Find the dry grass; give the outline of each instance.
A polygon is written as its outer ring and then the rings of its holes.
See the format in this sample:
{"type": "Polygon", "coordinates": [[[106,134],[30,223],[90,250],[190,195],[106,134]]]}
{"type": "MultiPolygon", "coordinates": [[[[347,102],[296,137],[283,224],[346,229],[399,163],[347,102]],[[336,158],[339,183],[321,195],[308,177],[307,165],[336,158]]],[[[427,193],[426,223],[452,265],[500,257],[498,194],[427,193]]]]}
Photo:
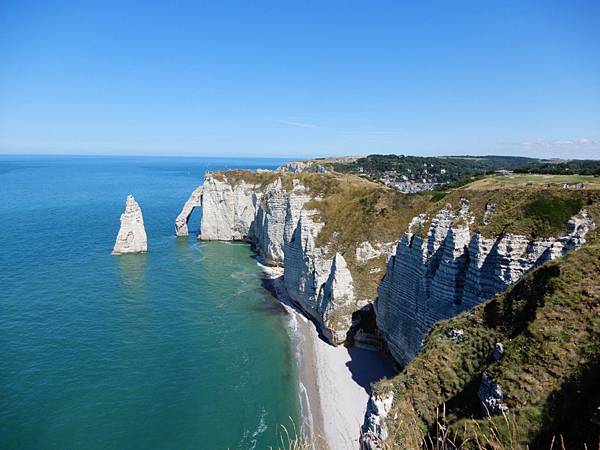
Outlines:
{"type": "MultiPolygon", "coordinates": [[[[317,436],[311,439],[307,437],[302,429],[297,427],[295,422],[290,416],[289,421],[289,426],[279,425],[277,436],[278,443],[276,449],[279,450],[324,450],[329,449],[325,439],[321,436],[317,436]]],[[[269,447],[270,450],[274,450],[274,447],[269,447]]]]}
{"type": "MultiPolygon", "coordinates": [[[[520,428],[514,414],[502,414],[497,421],[489,417],[483,421],[465,421],[462,436],[455,435],[447,425],[445,406],[440,409],[437,410],[437,418],[434,433],[422,436],[416,445],[410,448],[430,450],[520,450],[529,449],[528,445],[521,445],[520,428]]],[[[562,436],[554,436],[546,449],[551,450],[567,450],[562,436]]]]}

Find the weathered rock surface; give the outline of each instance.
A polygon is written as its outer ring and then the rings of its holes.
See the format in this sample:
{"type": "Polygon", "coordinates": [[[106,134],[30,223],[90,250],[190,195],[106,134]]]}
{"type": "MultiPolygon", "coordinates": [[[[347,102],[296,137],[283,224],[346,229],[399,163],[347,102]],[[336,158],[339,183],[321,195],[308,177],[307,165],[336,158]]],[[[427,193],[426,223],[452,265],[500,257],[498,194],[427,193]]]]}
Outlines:
{"type": "Polygon", "coordinates": [[[301,173],[306,171],[312,166],[312,162],[307,160],[308,161],[291,161],[277,168],[277,171],[284,172],[297,173],[301,173]]]}
{"type": "Polygon", "coordinates": [[[141,209],[132,195],[128,195],[126,202],[125,209],[120,218],[120,227],[112,253],[113,255],[117,255],[129,253],[138,253],[147,252],[147,236],[145,231],[143,217],[141,209]]]}
{"type": "Polygon", "coordinates": [[[199,185],[192,193],[184,205],[179,215],[177,216],[175,225],[176,229],[176,236],[188,236],[189,233],[188,228],[188,222],[191,215],[194,209],[202,206],[202,199],[203,187],[199,185]]]}
{"type": "Polygon", "coordinates": [[[388,433],[385,421],[391,409],[393,402],[393,391],[384,395],[372,394],[369,399],[361,436],[361,448],[365,450],[373,450],[380,449],[383,443],[388,436],[388,433]]]}
{"type": "Polygon", "coordinates": [[[468,202],[462,202],[460,211],[454,213],[449,205],[438,213],[432,220],[426,239],[411,231],[424,222],[423,217],[413,220],[409,229],[398,243],[395,255],[388,261],[387,272],[378,290],[379,298],[374,304],[378,327],[393,357],[402,365],[411,360],[420,349],[424,338],[435,322],[451,317],[484,301],[519,280],[525,273],[541,264],[583,244],[587,232],[595,226],[585,209],[567,223],[567,233],[561,237],[541,239],[532,241],[526,236],[506,234],[493,238],[487,238],[477,233],[471,233],[469,228],[472,221],[468,212],[468,202]],[[462,226],[451,226],[458,218],[462,226]]]}
{"type": "Polygon", "coordinates": [[[226,179],[222,180],[207,173],[204,181],[202,197],[202,211],[200,240],[248,240],[251,227],[254,221],[259,198],[256,192],[256,186],[242,181],[235,185],[230,184],[226,179]]]}
{"type": "Polygon", "coordinates": [[[355,259],[357,264],[361,265],[367,263],[368,261],[383,255],[393,256],[395,249],[395,242],[384,243],[380,242],[375,243],[375,245],[371,244],[368,240],[358,245],[355,251],[355,259]]]}
{"type": "Polygon", "coordinates": [[[372,259],[379,257],[381,254],[380,250],[375,249],[371,243],[366,241],[357,246],[355,253],[355,258],[358,264],[363,264],[372,259]]]}
{"type": "Polygon", "coordinates": [[[478,391],[478,397],[482,406],[482,412],[484,416],[490,416],[499,415],[508,411],[508,407],[503,402],[503,393],[500,385],[493,380],[485,371],[482,376],[482,379],[480,387],[478,391]]]}

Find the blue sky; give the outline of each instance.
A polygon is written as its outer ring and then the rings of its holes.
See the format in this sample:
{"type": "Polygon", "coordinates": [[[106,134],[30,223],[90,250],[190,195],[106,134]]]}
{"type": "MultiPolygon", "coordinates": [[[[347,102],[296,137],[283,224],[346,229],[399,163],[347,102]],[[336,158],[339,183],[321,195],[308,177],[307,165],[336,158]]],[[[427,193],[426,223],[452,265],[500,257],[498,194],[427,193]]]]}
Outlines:
{"type": "Polygon", "coordinates": [[[516,154],[551,157],[600,157],[600,1],[442,1],[438,2],[324,1],[99,2],[0,0],[0,153],[40,153],[284,156],[295,157],[377,153],[426,154],[516,154]]]}

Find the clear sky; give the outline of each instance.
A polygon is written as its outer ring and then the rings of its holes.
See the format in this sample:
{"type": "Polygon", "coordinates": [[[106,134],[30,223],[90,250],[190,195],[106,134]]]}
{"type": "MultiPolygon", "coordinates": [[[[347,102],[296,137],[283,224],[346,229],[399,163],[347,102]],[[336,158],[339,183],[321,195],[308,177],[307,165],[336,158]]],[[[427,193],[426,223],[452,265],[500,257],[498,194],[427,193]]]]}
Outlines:
{"type": "Polygon", "coordinates": [[[0,0],[0,153],[154,154],[171,155],[317,156],[372,153],[433,154],[517,154],[553,157],[600,157],[600,1],[469,1],[284,1],[104,1],[0,0]]]}

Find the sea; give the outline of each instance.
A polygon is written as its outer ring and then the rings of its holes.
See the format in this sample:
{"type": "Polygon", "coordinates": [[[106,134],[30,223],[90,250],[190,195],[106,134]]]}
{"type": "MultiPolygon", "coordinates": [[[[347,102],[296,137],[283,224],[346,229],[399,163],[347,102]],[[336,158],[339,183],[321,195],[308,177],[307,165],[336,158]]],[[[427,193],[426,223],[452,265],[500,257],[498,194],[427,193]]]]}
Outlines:
{"type": "Polygon", "coordinates": [[[175,237],[174,221],[191,191],[202,182],[205,172],[232,168],[273,169],[284,161],[271,159],[74,156],[0,156],[0,449],[263,449],[278,446],[299,423],[298,372],[289,331],[289,316],[270,291],[248,243],[198,241],[200,210],[191,215],[189,237],[175,237]],[[127,194],[133,193],[143,212],[149,247],[148,254],[111,256],[127,194]]]}

